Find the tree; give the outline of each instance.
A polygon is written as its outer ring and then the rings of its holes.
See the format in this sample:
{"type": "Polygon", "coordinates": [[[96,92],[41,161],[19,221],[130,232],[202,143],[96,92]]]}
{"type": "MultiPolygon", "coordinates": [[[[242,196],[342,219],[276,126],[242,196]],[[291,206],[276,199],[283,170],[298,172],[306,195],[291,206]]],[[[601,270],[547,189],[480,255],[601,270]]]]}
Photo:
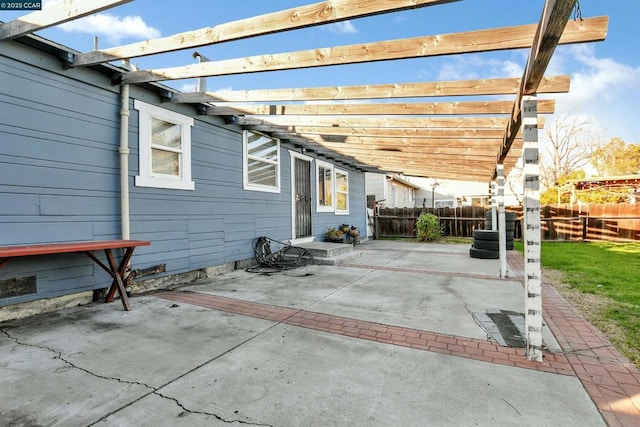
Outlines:
{"type": "Polygon", "coordinates": [[[541,204],[550,204],[571,203],[572,189],[571,181],[584,179],[586,175],[583,170],[578,170],[561,178],[557,186],[549,187],[541,192],[540,199],[541,204]]]}
{"type": "Polygon", "coordinates": [[[581,170],[589,161],[592,143],[589,139],[589,135],[586,129],[590,122],[577,116],[566,114],[557,118],[554,123],[548,123],[545,127],[546,140],[541,145],[541,159],[540,166],[542,187],[547,188],[561,186],[561,181],[571,176],[575,172],[581,170]]]}
{"type": "Polygon", "coordinates": [[[516,165],[510,172],[506,179],[506,183],[510,191],[514,195],[519,206],[523,208],[524,202],[523,180],[524,176],[523,174],[523,170],[520,160],[516,165]]]}
{"type": "Polygon", "coordinates": [[[596,170],[599,176],[603,177],[640,174],[640,145],[636,144],[628,144],[619,138],[611,138],[607,144],[594,150],[590,157],[590,161],[596,170]]]}

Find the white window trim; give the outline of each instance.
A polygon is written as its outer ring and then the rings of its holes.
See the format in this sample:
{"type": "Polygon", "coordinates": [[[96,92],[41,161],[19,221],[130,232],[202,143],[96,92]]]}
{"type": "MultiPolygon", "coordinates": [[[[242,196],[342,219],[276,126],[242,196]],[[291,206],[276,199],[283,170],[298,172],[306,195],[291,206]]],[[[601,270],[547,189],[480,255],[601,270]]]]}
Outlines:
{"type": "Polygon", "coordinates": [[[349,173],[346,171],[338,169],[334,169],[334,186],[335,208],[335,215],[348,215],[350,206],[349,201],[349,173]],[[337,197],[338,193],[337,184],[337,175],[339,174],[346,176],[347,182],[347,191],[341,193],[346,193],[346,210],[338,210],[337,197]]]}
{"type": "Polygon", "coordinates": [[[139,174],[135,178],[135,185],[141,187],[161,188],[187,190],[195,190],[195,185],[191,176],[191,128],[194,124],[193,118],[154,106],[138,100],[134,100],[134,108],[139,111],[139,174]],[[152,156],[151,152],[152,138],[151,117],[181,126],[181,139],[182,147],[179,167],[180,177],[175,177],[163,174],[153,174],[152,169],[152,156]]]}
{"type": "Polygon", "coordinates": [[[316,159],[315,171],[316,171],[315,177],[316,191],[316,212],[334,212],[335,206],[335,180],[334,171],[335,169],[333,164],[316,159]],[[319,171],[320,167],[326,168],[331,170],[331,178],[332,182],[331,185],[332,199],[332,206],[324,206],[320,205],[320,189],[318,185],[319,183],[319,171]]]}
{"type": "Polygon", "coordinates": [[[243,132],[243,186],[244,190],[253,191],[277,193],[281,193],[280,164],[281,166],[281,145],[279,139],[257,132],[252,132],[245,130],[243,132]],[[249,183],[248,172],[248,161],[251,156],[248,153],[248,134],[250,133],[257,134],[276,141],[277,145],[277,161],[271,161],[266,159],[255,157],[257,159],[263,162],[276,165],[276,187],[249,183]]]}

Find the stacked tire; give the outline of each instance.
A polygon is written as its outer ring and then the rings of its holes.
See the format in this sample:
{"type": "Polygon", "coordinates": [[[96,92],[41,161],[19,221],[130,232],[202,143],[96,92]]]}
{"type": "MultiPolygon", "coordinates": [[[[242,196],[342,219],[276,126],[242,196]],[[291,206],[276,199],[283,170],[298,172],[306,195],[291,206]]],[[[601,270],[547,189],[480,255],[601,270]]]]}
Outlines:
{"type": "Polygon", "coordinates": [[[472,258],[487,259],[499,259],[499,232],[492,230],[473,230],[473,241],[472,246],[470,249],[470,255],[472,258]]]}
{"type": "MultiPolygon", "coordinates": [[[[505,218],[506,240],[506,249],[510,250],[514,249],[513,241],[515,236],[516,218],[516,212],[505,212],[505,218]]],[[[490,231],[492,228],[492,216],[491,211],[486,212],[485,229],[490,231]]],[[[499,229],[499,225],[495,229],[499,229]]]]}
{"type": "MultiPolygon", "coordinates": [[[[485,230],[473,230],[473,242],[470,251],[470,256],[474,258],[487,259],[499,259],[499,230],[492,230],[492,219],[491,210],[486,213],[485,230]]],[[[506,244],[506,249],[511,251],[514,247],[515,225],[516,214],[513,212],[505,212],[506,244]]]]}

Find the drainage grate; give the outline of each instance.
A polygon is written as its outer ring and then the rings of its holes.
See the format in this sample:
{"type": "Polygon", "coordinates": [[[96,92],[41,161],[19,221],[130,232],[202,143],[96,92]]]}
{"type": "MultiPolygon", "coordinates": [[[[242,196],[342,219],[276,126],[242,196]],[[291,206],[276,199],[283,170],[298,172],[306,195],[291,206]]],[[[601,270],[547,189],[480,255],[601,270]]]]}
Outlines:
{"type": "Polygon", "coordinates": [[[524,314],[511,311],[501,310],[487,310],[487,313],[472,313],[477,321],[498,344],[502,346],[513,347],[525,347],[524,331],[525,327],[524,314]]]}

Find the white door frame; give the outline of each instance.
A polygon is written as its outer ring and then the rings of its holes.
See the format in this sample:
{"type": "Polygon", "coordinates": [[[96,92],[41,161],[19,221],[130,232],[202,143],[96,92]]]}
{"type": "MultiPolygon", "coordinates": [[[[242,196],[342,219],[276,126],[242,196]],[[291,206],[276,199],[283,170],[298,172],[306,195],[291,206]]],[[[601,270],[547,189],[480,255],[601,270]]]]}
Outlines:
{"type": "MultiPolygon", "coordinates": [[[[313,158],[291,150],[288,150],[291,158],[291,232],[291,237],[290,244],[298,244],[311,242],[315,239],[313,235],[305,238],[296,238],[295,234],[296,232],[296,186],[295,188],[296,181],[295,176],[296,172],[295,167],[295,158],[310,162],[310,171],[312,171],[312,164],[313,158]]],[[[313,178],[310,175],[310,180],[313,178]]]]}

